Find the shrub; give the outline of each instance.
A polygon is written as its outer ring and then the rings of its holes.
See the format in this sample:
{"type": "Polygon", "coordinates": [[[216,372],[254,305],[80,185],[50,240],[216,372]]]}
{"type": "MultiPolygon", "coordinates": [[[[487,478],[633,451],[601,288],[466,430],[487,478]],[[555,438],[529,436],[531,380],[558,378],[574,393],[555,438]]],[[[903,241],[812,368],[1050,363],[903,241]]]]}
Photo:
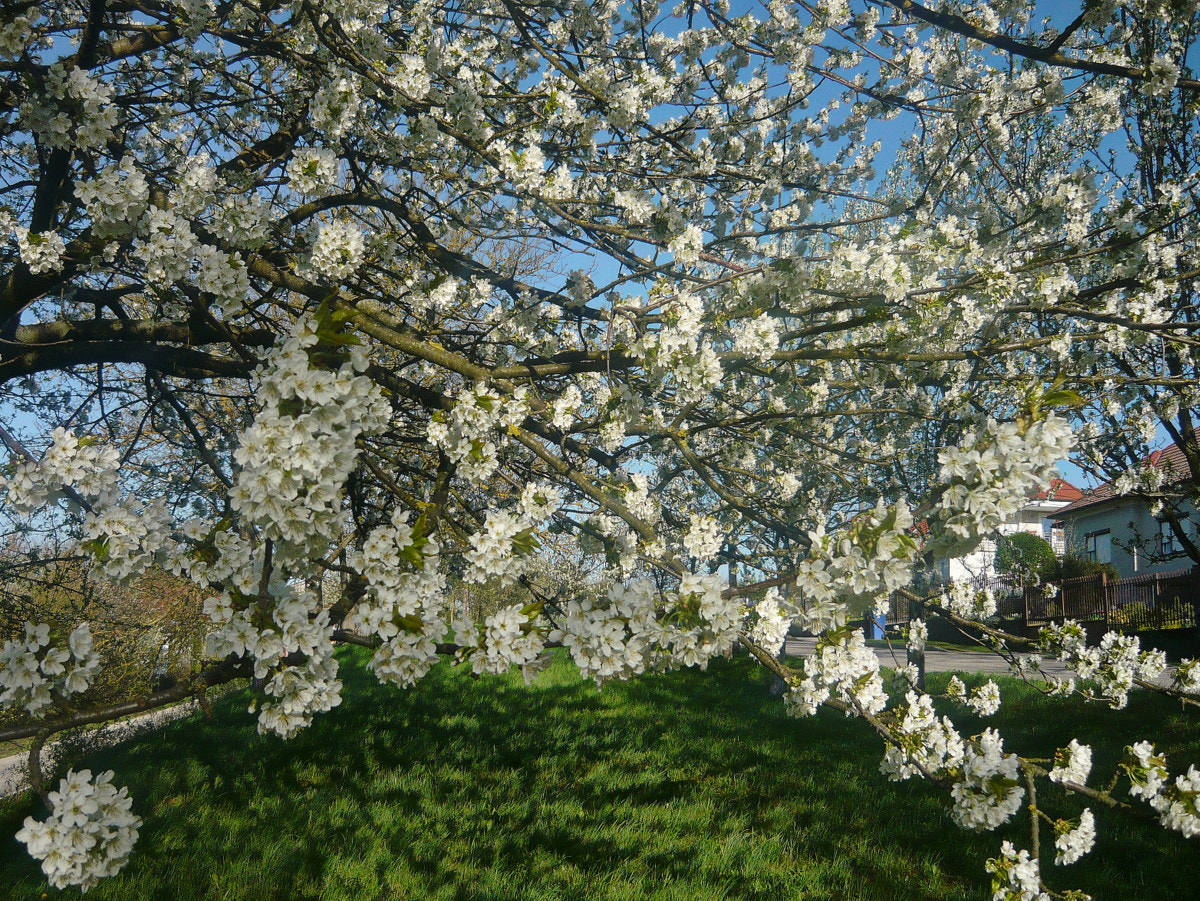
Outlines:
{"type": "Polygon", "coordinates": [[[1058,561],[1051,545],[1041,537],[1032,533],[1019,532],[1013,535],[1003,536],[998,540],[995,561],[996,571],[1003,575],[1026,576],[1036,576],[1045,579],[1053,572],[1058,561]]]}

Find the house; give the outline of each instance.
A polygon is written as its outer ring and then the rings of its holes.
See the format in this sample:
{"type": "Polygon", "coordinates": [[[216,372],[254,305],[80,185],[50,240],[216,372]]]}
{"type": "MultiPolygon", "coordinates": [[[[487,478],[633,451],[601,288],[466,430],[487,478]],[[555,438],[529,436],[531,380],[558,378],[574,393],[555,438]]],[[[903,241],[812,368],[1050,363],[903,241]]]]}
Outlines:
{"type": "MultiPolygon", "coordinates": [[[[1083,492],[1066,480],[1058,477],[1052,479],[1050,485],[1031,496],[1024,506],[999,527],[999,535],[1004,536],[1022,532],[1038,535],[1050,543],[1056,554],[1062,554],[1065,547],[1063,529],[1055,527],[1053,520],[1058,514],[1083,498],[1083,492]]],[[[997,542],[996,538],[988,538],[970,554],[940,562],[941,578],[948,581],[965,582],[991,581],[997,575],[995,564],[997,542]]]]}
{"type": "MultiPolygon", "coordinates": [[[[1122,494],[1112,481],[1084,492],[1082,497],[1059,510],[1053,518],[1065,533],[1068,551],[1094,561],[1111,563],[1122,577],[1180,570],[1193,565],[1168,517],[1152,508],[1151,502],[1141,495],[1122,494]]],[[[1177,489],[1195,486],[1182,449],[1174,444],[1148,455],[1139,465],[1157,468],[1163,473],[1163,486],[1177,489]]],[[[1182,496],[1172,505],[1180,519],[1178,524],[1189,539],[1196,541],[1200,524],[1194,490],[1190,497],[1182,496]]]]}

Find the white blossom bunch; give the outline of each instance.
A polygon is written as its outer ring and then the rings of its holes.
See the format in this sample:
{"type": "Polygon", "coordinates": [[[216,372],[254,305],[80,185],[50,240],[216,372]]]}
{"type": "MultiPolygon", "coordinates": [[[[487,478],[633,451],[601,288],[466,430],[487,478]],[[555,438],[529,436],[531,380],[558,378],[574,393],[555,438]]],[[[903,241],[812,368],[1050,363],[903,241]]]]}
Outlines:
{"type": "Polygon", "coordinates": [[[1142,651],[1139,637],[1110,632],[1103,636],[1098,646],[1086,646],[1081,627],[1068,620],[1060,628],[1053,624],[1040,632],[1040,646],[1050,653],[1055,653],[1079,678],[1095,685],[1098,696],[1108,700],[1113,709],[1125,708],[1135,680],[1154,680],[1166,670],[1165,653],[1158,650],[1142,651]]]}
{"type": "Polygon", "coordinates": [[[107,167],[93,179],[77,182],[75,188],[76,194],[85,205],[92,222],[92,232],[99,237],[123,237],[133,232],[149,205],[149,185],[132,157],[123,157],[119,164],[107,167]]]}
{"type": "Polygon", "coordinates": [[[788,712],[797,716],[810,716],[815,714],[820,704],[832,696],[848,703],[847,715],[851,715],[857,708],[871,715],[885,709],[887,698],[876,655],[866,644],[862,630],[856,629],[831,633],[819,639],[815,652],[803,660],[804,678],[784,697],[788,712]]]}
{"type": "Polygon", "coordinates": [[[1089,809],[1085,809],[1076,821],[1059,820],[1055,825],[1055,846],[1057,853],[1055,861],[1056,865],[1069,865],[1076,862],[1093,849],[1096,836],[1094,816],[1089,809]]]}
{"type": "Polygon", "coordinates": [[[928,639],[928,628],[924,620],[918,618],[910,621],[906,631],[906,647],[909,652],[918,653],[924,650],[928,639]]]}
{"type": "Polygon", "coordinates": [[[333,627],[314,593],[276,582],[265,597],[226,593],[206,601],[205,610],[218,628],[207,635],[205,652],[208,657],[248,656],[252,659],[255,679],[263,680],[266,697],[259,709],[258,730],[288,738],[311,723],[313,714],[323,712],[340,703],[342,683],[337,678],[338,665],[333,655],[333,627]],[[288,663],[285,659],[294,653],[304,657],[301,664],[288,663]]]}
{"type": "Polygon", "coordinates": [[[1057,461],[1069,454],[1073,441],[1073,432],[1066,420],[1052,413],[1022,430],[1018,423],[989,421],[982,430],[969,432],[959,445],[939,452],[940,475],[946,485],[933,518],[934,534],[925,549],[948,556],[958,556],[973,550],[987,535],[993,532],[1024,503],[1028,493],[1047,483],[1056,471],[1057,461]]]}
{"type": "Polygon", "coordinates": [[[446,453],[457,466],[457,473],[470,482],[480,483],[489,478],[498,466],[498,450],[495,441],[497,430],[519,425],[528,413],[525,388],[517,389],[511,396],[503,398],[482,384],[477,384],[460,392],[452,409],[448,414],[438,410],[427,425],[430,442],[446,453]]]}
{"type": "Polygon", "coordinates": [[[16,229],[17,244],[21,259],[34,275],[60,272],[63,267],[63,260],[66,250],[66,245],[62,237],[56,232],[51,230],[34,233],[20,226],[16,229]]]}
{"type": "Polygon", "coordinates": [[[1081,744],[1076,739],[1072,739],[1068,746],[1055,752],[1054,765],[1049,774],[1050,780],[1058,783],[1071,782],[1081,785],[1085,785],[1090,774],[1092,765],[1092,751],[1090,746],[1081,744]]]}
{"type": "Polygon", "coordinates": [[[966,699],[966,704],[977,714],[981,716],[989,716],[997,713],[1001,705],[1001,700],[999,686],[991,679],[982,685],[975,688],[966,699]]]}
{"type": "Polygon", "coordinates": [[[61,149],[76,147],[83,149],[101,149],[113,136],[118,123],[118,112],[112,102],[112,85],[93,77],[89,72],[64,61],[52,65],[44,80],[42,92],[31,96],[21,108],[20,113],[24,126],[37,133],[46,146],[61,149]]]}
{"type": "Polygon", "coordinates": [[[409,687],[425,675],[437,660],[437,645],[446,635],[446,580],[440,570],[439,544],[413,530],[407,511],[396,509],[389,524],[373,529],[361,548],[348,558],[348,563],[366,579],[370,592],[354,606],[346,625],[359,633],[378,637],[383,643],[372,657],[368,668],[383,682],[409,687]]]}
{"type": "MultiPolygon", "coordinates": [[[[911,514],[903,501],[886,508],[881,501],[873,510],[863,513],[843,532],[828,535],[822,526],[809,533],[811,544],[808,557],[797,566],[797,586],[804,601],[801,615],[815,616],[813,611],[829,610],[832,605],[848,605],[858,608],[873,607],[880,612],[887,612],[882,605],[891,593],[909,584],[917,551],[916,541],[906,533],[912,525],[911,514]]],[[[827,617],[835,629],[840,617],[830,613],[827,617]]]]}
{"type": "Polygon", "coordinates": [[[534,662],[546,647],[544,634],[531,619],[530,612],[517,604],[503,608],[485,619],[482,645],[472,656],[472,672],[502,674],[515,666],[524,667],[534,662]]]}
{"type": "Polygon", "coordinates": [[[121,581],[143,572],[173,546],[174,540],[171,534],[172,517],[164,501],[160,498],[147,503],[137,513],[122,504],[99,505],[84,517],[83,533],[86,540],[85,546],[110,580],[121,581]]]}
{"type": "Polygon", "coordinates": [[[298,148],[285,168],[291,187],[303,194],[317,196],[331,192],[337,186],[338,158],[335,152],[327,148],[320,147],[298,148]]]}
{"type": "Polygon", "coordinates": [[[909,690],[906,695],[907,707],[899,721],[896,742],[888,747],[879,770],[893,781],[902,781],[917,775],[933,775],[959,766],[963,760],[964,744],[960,735],[947,717],[937,718],[931,697],[909,690]]]}
{"type": "Polygon", "coordinates": [[[502,586],[514,584],[525,572],[530,555],[537,545],[532,533],[532,526],[523,516],[502,510],[494,510],[489,512],[483,527],[471,536],[471,545],[464,554],[467,570],[464,577],[467,582],[479,584],[495,577],[502,586]]]}
{"type": "Polygon", "coordinates": [[[573,661],[581,673],[592,678],[599,684],[610,678],[626,679],[645,670],[650,659],[652,643],[651,633],[656,627],[656,593],[653,585],[648,579],[636,579],[627,584],[617,583],[610,588],[607,597],[572,599],[564,607],[548,637],[550,641],[561,642],[570,652],[573,661]]]}
{"type": "Polygon", "coordinates": [[[771,588],[754,607],[755,619],[748,633],[748,638],[773,656],[777,655],[783,647],[792,621],[790,616],[784,609],[778,589],[771,588]]]}
{"type": "Polygon", "coordinates": [[[1166,784],[1150,801],[1151,805],[1159,814],[1161,823],[1167,828],[1180,832],[1188,839],[1200,835],[1200,771],[1194,766],[1189,766],[1187,773],[1177,777],[1173,783],[1166,784]]]}
{"type": "Polygon", "coordinates": [[[352,275],[362,264],[365,258],[366,242],[362,230],[349,222],[339,220],[320,224],[310,255],[309,265],[315,273],[331,282],[341,281],[352,275]]]}
{"type": "Polygon", "coordinates": [[[1140,741],[1126,748],[1127,755],[1122,766],[1131,783],[1129,791],[1132,796],[1142,798],[1150,802],[1159,795],[1169,775],[1166,765],[1165,755],[1156,754],[1153,744],[1147,741],[1140,741]]]}
{"type": "Polygon", "coordinates": [[[992,830],[1008,821],[1019,809],[1025,792],[1020,783],[1019,760],[1015,754],[1003,754],[1003,742],[998,732],[989,729],[967,741],[959,778],[953,786],[951,792],[954,803],[951,813],[952,819],[963,828],[974,831],[992,830]]]}
{"type": "Polygon", "coordinates": [[[87,439],[80,439],[74,433],[60,427],[53,431],[51,445],[40,461],[20,461],[15,464],[12,475],[0,480],[0,485],[6,490],[8,503],[18,515],[28,515],[40,511],[67,487],[73,488],[86,499],[100,505],[114,503],[117,496],[117,471],[119,456],[115,448],[87,439]]]}
{"type": "Polygon", "coordinates": [[[995,615],[997,608],[996,596],[992,590],[987,588],[977,588],[966,582],[951,582],[939,599],[940,603],[953,613],[968,619],[986,619],[995,615]]]}
{"type": "Polygon", "coordinates": [[[1176,688],[1188,694],[1200,694],[1200,658],[1183,658],[1175,671],[1173,683],[1176,688]]]}
{"type": "Polygon", "coordinates": [[[739,600],[723,597],[724,581],[717,575],[684,574],[677,592],[660,597],[650,580],[638,579],[611,587],[606,598],[569,600],[548,638],[566,645],[580,671],[600,683],[609,678],[624,679],[656,667],[705,666],[711,658],[733,646],[745,615],[739,600]]]}
{"type": "Polygon", "coordinates": [[[30,854],[42,862],[42,868],[52,886],[62,889],[76,884],[85,892],[99,881],[120,871],[127,862],[142,822],[131,810],[132,800],[124,787],[118,789],[112,785],[113,771],[108,771],[93,779],[90,769],[68,773],[57,790],[49,794],[52,811],[48,819],[40,822],[28,816],[16,837],[27,845],[30,854]]]}
{"type": "Polygon", "coordinates": [[[101,660],[94,648],[90,626],[86,623],[79,624],[67,635],[65,643],[55,642],[48,624],[25,623],[23,638],[6,640],[0,647],[0,707],[23,707],[31,716],[42,716],[53,704],[56,696],[62,698],[85,691],[99,672],[101,660]]]}
{"type": "Polygon", "coordinates": [[[692,514],[689,527],[682,540],[682,544],[688,555],[699,561],[706,561],[714,556],[719,550],[724,539],[719,523],[715,518],[698,513],[692,514]]]}
{"type": "Polygon", "coordinates": [[[263,537],[299,549],[317,550],[337,533],[343,520],[341,489],[356,462],[358,437],[384,430],[390,418],[391,408],[376,383],[358,374],[366,367],[366,358],[354,349],[347,360],[335,369],[317,368],[310,357],[320,343],[316,323],[306,319],[297,324],[291,336],[274,349],[258,372],[257,396],[261,407],[253,423],[244,431],[234,457],[240,468],[230,495],[232,508],[263,529],[263,537]]]}
{"type": "Polygon", "coordinates": [[[1001,857],[987,860],[986,869],[992,876],[992,901],[1050,901],[1051,896],[1041,890],[1039,863],[1037,859],[1031,858],[1029,852],[1023,849],[1018,852],[1010,841],[1004,841],[1001,847],[1001,857]]]}

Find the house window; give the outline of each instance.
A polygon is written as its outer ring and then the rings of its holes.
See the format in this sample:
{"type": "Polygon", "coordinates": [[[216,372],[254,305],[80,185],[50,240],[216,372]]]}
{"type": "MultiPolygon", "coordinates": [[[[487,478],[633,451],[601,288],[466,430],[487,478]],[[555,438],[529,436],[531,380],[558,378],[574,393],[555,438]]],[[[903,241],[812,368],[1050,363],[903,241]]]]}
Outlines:
{"type": "Polygon", "coordinates": [[[1098,562],[1111,562],[1111,531],[1106,529],[1086,534],[1085,539],[1085,553],[1088,559],[1098,562]]]}
{"type": "Polygon", "coordinates": [[[1170,521],[1166,520],[1162,520],[1158,522],[1159,530],[1158,538],[1159,552],[1160,556],[1168,557],[1177,555],[1181,550],[1170,521]]]}

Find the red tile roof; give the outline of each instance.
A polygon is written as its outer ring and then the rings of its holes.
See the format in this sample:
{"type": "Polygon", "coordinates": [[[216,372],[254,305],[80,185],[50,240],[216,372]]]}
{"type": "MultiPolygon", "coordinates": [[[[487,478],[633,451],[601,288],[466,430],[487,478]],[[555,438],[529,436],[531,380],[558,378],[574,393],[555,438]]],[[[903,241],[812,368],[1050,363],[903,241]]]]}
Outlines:
{"type": "Polygon", "coordinates": [[[1049,487],[1039,490],[1032,499],[1038,500],[1059,501],[1078,501],[1084,497],[1084,493],[1078,488],[1066,480],[1056,477],[1051,479],[1049,487]]]}
{"type": "MultiPolygon", "coordinates": [[[[1183,450],[1173,442],[1169,447],[1154,451],[1141,461],[1139,465],[1161,468],[1166,476],[1168,483],[1181,481],[1190,478],[1190,471],[1183,450]]],[[[1067,506],[1062,508],[1055,513],[1053,518],[1057,520],[1062,515],[1109,501],[1119,497],[1112,487],[1113,483],[1109,482],[1083,492],[1067,506]]]]}

